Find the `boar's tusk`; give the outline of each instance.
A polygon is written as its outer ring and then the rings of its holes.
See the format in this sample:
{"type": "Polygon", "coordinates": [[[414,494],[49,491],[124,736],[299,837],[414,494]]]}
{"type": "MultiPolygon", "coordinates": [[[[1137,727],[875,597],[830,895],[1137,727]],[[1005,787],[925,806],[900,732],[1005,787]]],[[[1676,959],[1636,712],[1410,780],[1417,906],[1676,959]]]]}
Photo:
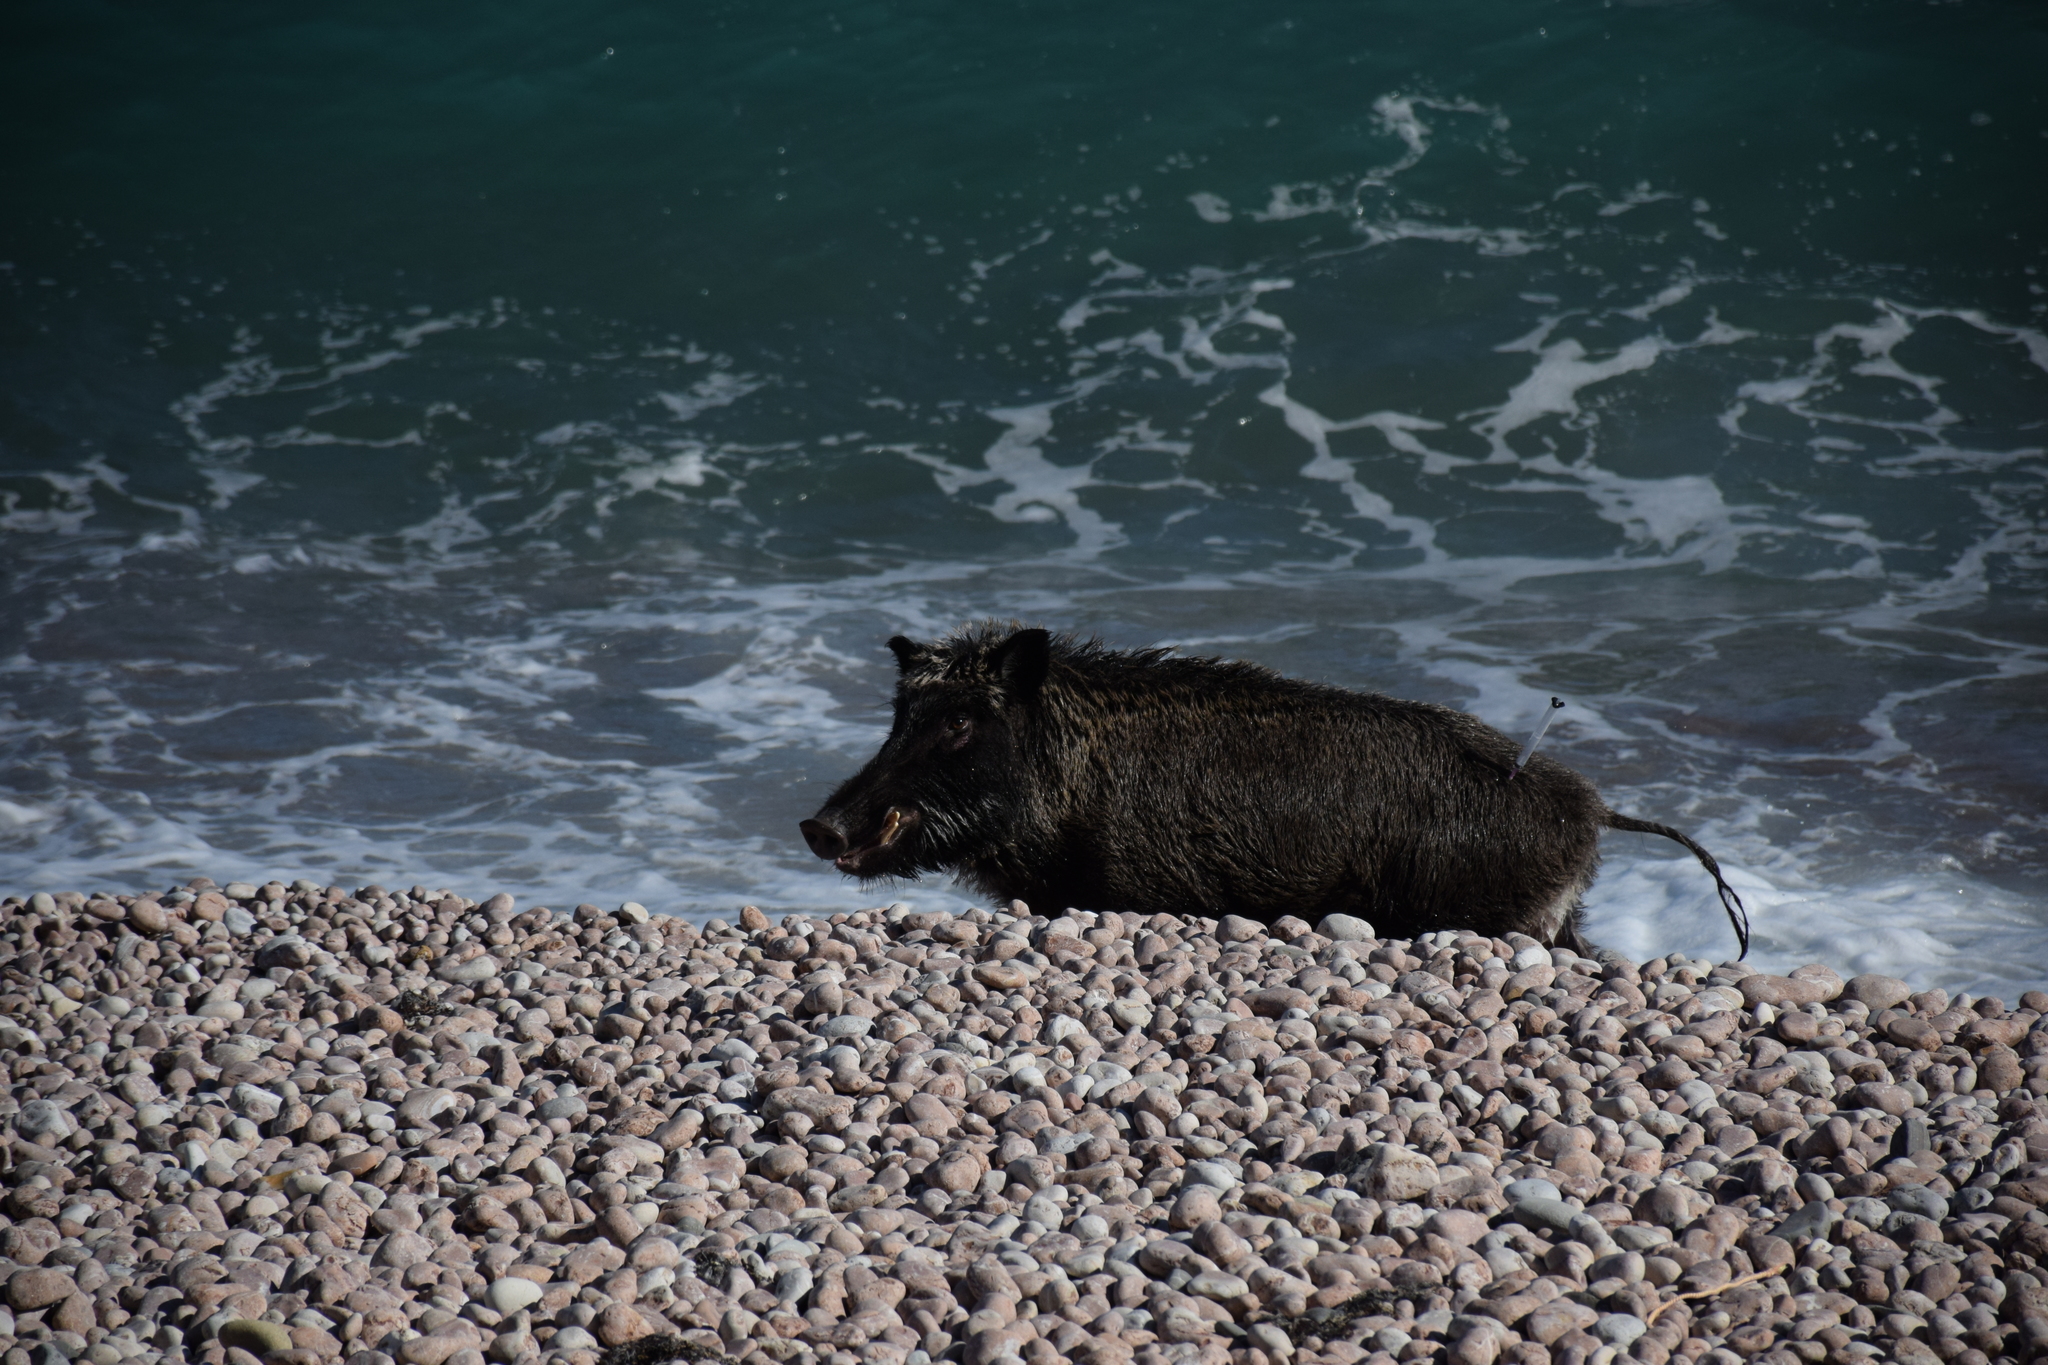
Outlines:
{"type": "Polygon", "coordinates": [[[886,847],[898,836],[902,826],[902,817],[899,809],[892,807],[887,814],[878,841],[878,846],[886,847]]]}

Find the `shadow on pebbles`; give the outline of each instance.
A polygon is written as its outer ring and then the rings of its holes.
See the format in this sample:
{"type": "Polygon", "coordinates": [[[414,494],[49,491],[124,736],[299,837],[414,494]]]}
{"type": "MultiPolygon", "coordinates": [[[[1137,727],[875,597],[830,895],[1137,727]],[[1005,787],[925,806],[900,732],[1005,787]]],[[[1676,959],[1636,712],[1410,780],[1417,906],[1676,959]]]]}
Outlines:
{"type": "Polygon", "coordinates": [[[432,891],[198,881],[159,896],[13,896],[0,905],[0,1061],[8,1067],[0,1259],[0,1365],[186,1360],[218,1365],[644,1365],[725,1358],[766,1365],[1076,1362],[1086,1365],[1733,1361],[2019,1362],[2048,1354],[2048,1031],[2035,1027],[2048,997],[1972,1000],[1810,966],[1783,978],[1684,958],[1612,964],[1460,932],[1382,941],[1360,920],[1250,922],[890,908],[775,924],[750,907],[731,926],[580,905],[572,914],[432,891]]]}

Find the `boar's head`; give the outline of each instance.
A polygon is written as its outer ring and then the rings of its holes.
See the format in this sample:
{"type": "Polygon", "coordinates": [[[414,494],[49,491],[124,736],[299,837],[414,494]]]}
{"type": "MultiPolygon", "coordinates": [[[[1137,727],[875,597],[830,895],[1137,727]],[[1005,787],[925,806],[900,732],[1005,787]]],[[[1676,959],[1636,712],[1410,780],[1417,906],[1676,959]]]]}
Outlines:
{"type": "Polygon", "coordinates": [[[887,642],[900,665],[890,734],[876,755],[799,828],[813,853],[847,874],[866,880],[956,869],[986,856],[1018,829],[1029,794],[1027,740],[1052,658],[1047,630],[984,626],[926,645],[898,636],[887,642]]]}

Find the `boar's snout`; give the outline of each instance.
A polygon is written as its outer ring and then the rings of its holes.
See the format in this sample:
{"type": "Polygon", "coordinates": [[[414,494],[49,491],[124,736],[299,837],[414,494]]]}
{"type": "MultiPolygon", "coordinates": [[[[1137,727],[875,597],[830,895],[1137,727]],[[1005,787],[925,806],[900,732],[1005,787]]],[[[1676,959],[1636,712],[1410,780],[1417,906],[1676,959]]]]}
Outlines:
{"type": "Polygon", "coordinates": [[[813,854],[820,859],[833,860],[843,855],[848,847],[848,840],[840,830],[820,820],[813,818],[800,821],[800,832],[813,854]]]}
{"type": "Polygon", "coordinates": [[[864,829],[862,821],[849,820],[844,810],[829,807],[798,826],[812,852],[819,858],[832,861],[839,871],[865,879],[895,874],[907,874],[910,870],[905,858],[906,838],[921,822],[916,809],[890,805],[872,830],[864,829]]]}

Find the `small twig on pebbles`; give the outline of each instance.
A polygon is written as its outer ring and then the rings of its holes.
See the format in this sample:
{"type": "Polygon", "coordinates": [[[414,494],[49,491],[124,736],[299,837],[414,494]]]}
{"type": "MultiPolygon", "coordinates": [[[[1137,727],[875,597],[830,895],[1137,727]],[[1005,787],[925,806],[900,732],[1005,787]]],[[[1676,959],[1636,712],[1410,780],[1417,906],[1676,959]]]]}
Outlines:
{"type": "Polygon", "coordinates": [[[1665,1311],[1682,1301],[1714,1297],[1735,1288],[1784,1274],[1786,1267],[1773,1267],[1731,1280],[1724,1284],[1713,1288],[1681,1293],[1660,1304],[1646,1319],[1646,1325],[1652,1326],[1665,1311]]]}

